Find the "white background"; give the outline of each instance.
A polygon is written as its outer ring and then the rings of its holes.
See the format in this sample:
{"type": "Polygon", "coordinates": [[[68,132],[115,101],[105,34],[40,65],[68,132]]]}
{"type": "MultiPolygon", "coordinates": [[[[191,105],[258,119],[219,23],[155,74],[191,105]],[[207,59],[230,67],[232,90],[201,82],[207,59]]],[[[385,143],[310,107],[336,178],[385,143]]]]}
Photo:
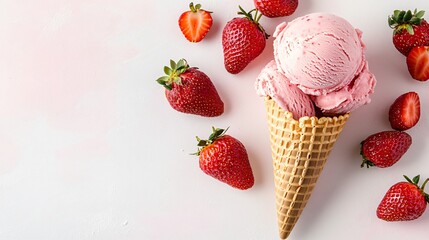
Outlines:
{"type": "MultiPolygon", "coordinates": [[[[177,23],[179,15],[188,8],[189,1],[126,0],[122,1],[38,1],[32,4],[25,1],[0,0],[0,240],[41,239],[45,240],[72,239],[134,240],[195,239],[215,240],[224,239],[278,239],[270,147],[263,100],[255,94],[254,85],[255,79],[262,67],[273,58],[272,37],[268,40],[264,52],[241,73],[233,76],[224,70],[221,40],[222,27],[236,15],[239,4],[247,10],[253,8],[253,1],[200,0],[204,8],[213,11],[214,26],[201,43],[190,43],[182,36],[177,23]],[[163,66],[184,57],[190,65],[198,67],[212,79],[225,104],[225,114],[216,118],[207,118],[179,113],[171,109],[164,96],[164,89],[154,81],[163,74],[163,66]],[[230,127],[229,134],[240,140],[246,146],[255,177],[255,186],[247,191],[236,190],[203,174],[198,165],[198,158],[188,154],[196,151],[196,136],[205,137],[209,135],[211,126],[230,127]]],[[[330,12],[345,18],[354,26],[362,30],[370,69],[378,80],[372,103],[353,112],[328,161],[315,191],[289,239],[425,239],[429,234],[429,212],[416,221],[389,223],[379,220],[374,212],[388,187],[403,180],[402,175],[429,177],[429,144],[426,136],[428,127],[429,83],[413,81],[408,73],[404,57],[393,47],[391,39],[392,31],[387,24],[387,17],[396,9],[429,9],[429,1],[377,0],[344,1],[340,0],[301,0],[298,9],[292,16],[274,19],[262,18],[261,22],[270,35],[278,24],[312,12],[330,12]],[[369,135],[382,130],[389,130],[388,108],[400,94],[414,90],[420,95],[422,115],[418,125],[407,131],[413,138],[413,145],[397,164],[387,169],[360,169],[359,143],[369,135]]]]}

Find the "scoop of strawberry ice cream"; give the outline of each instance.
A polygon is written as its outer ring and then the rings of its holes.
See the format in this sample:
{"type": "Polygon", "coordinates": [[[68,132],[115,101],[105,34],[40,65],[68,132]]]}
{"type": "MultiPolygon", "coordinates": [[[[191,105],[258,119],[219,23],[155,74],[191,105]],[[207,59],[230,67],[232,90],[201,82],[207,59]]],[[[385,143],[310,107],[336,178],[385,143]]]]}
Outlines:
{"type": "Polygon", "coordinates": [[[291,112],[293,115],[294,119],[298,119],[304,116],[315,116],[315,110],[314,105],[312,101],[309,96],[304,93],[296,86],[290,83],[288,79],[279,71],[278,72],[277,66],[274,60],[272,60],[263,68],[257,79],[256,84],[256,90],[258,95],[263,96],[270,96],[283,110],[291,112]]]}
{"type": "Polygon", "coordinates": [[[312,95],[321,95],[338,90],[348,85],[362,70],[364,59],[364,45],[361,39],[362,32],[352,26],[349,22],[342,18],[332,14],[322,13],[313,13],[296,19],[288,23],[283,23],[277,26],[274,36],[276,38],[274,42],[274,57],[278,66],[280,71],[294,84],[298,86],[304,93],[312,95]]]}

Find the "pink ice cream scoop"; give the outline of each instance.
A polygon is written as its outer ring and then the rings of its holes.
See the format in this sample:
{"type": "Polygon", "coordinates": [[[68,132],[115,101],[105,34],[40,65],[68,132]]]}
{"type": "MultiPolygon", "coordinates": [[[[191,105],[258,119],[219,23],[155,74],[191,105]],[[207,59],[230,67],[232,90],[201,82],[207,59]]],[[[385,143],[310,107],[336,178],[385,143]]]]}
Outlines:
{"type": "Polygon", "coordinates": [[[370,102],[371,101],[369,95],[374,92],[374,88],[376,83],[376,80],[373,74],[369,71],[367,62],[365,61],[364,67],[362,72],[353,79],[348,85],[337,91],[328,93],[327,95],[313,96],[312,98],[317,106],[322,110],[322,112],[328,115],[344,114],[345,113],[351,112],[361,106],[370,102]]]}
{"type": "Polygon", "coordinates": [[[274,60],[272,60],[263,68],[257,79],[256,84],[256,90],[258,95],[263,96],[270,96],[283,110],[291,112],[293,115],[294,119],[298,119],[304,116],[315,116],[315,110],[314,105],[312,101],[309,96],[304,93],[296,86],[290,83],[290,82],[282,73],[278,71],[277,66],[274,60]]]}
{"type": "Polygon", "coordinates": [[[276,38],[274,42],[274,57],[279,69],[287,78],[292,83],[298,86],[304,93],[317,96],[336,91],[348,85],[355,77],[361,73],[364,65],[364,45],[361,40],[361,32],[353,27],[349,22],[342,18],[331,14],[321,13],[313,13],[296,19],[288,23],[283,23],[277,26],[274,36],[276,38]]]}

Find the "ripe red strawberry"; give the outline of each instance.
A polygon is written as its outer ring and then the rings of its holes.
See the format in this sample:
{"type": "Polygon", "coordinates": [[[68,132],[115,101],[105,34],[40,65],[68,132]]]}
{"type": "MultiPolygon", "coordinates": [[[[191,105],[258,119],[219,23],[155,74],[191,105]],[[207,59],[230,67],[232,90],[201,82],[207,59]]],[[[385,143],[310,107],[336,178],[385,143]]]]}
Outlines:
{"type": "Polygon", "coordinates": [[[240,72],[252,61],[261,54],[265,47],[268,36],[265,32],[263,28],[258,22],[261,16],[256,9],[246,13],[239,5],[240,10],[239,15],[245,15],[242,18],[238,17],[234,18],[226,24],[223,30],[222,39],[224,58],[224,64],[226,69],[229,73],[236,74],[240,72]],[[255,12],[255,16],[252,16],[252,12],[255,12]]]}
{"type": "Polygon", "coordinates": [[[398,97],[391,106],[389,112],[389,120],[392,128],[401,131],[409,129],[416,125],[420,118],[420,102],[419,95],[415,92],[408,92],[398,97]]]}
{"type": "Polygon", "coordinates": [[[403,55],[407,56],[413,47],[420,46],[425,46],[429,45],[429,24],[422,18],[425,12],[423,11],[417,11],[417,9],[413,12],[409,11],[411,10],[405,11],[395,10],[393,15],[388,17],[388,23],[391,28],[394,29],[393,36],[393,43],[397,50],[403,54],[403,55]]]}
{"type": "Polygon", "coordinates": [[[425,186],[429,180],[429,178],[425,180],[425,181],[421,187],[418,186],[420,176],[413,177],[413,181],[406,176],[404,176],[408,182],[400,182],[394,185],[389,189],[380,203],[376,211],[378,218],[387,221],[406,221],[413,220],[418,218],[425,212],[426,206],[429,201],[429,195],[424,192],[425,186]]]}
{"type": "Polygon", "coordinates": [[[200,4],[195,5],[191,2],[189,6],[191,11],[187,11],[181,14],[179,18],[179,26],[182,32],[187,39],[191,42],[198,42],[202,40],[208,32],[212,26],[213,20],[211,16],[211,12],[202,9],[200,4]]]}
{"type": "Polygon", "coordinates": [[[382,168],[389,167],[396,163],[405,153],[409,148],[412,142],[412,139],[410,135],[404,132],[396,131],[384,131],[372,135],[367,138],[361,142],[361,154],[363,158],[362,162],[361,167],[367,166],[368,168],[371,166],[376,166],[382,168]]]}
{"type": "Polygon", "coordinates": [[[298,6],[298,0],[254,0],[254,4],[255,6],[263,15],[271,18],[278,17],[288,16],[294,13],[298,6]]]}
{"type": "Polygon", "coordinates": [[[213,117],[221,115],[224,111],[224,104],[210,78],[204,73],[194,67],[190,67],[183,58],[176,63],[172,60],[170,60],[170,67],[165,66],[164,71],[167,75],[157,79],[157,82],[166,88],[165,93],[167,99],[172,107],[176,110],[180,112],[199,115],[207,117],[213,117]]]}
{"type": "Polygon", "coordinates": [[[199,149],[196,155],[199,155],[199,165],[202,171],[208,175],[225,183],[235,188],[243,190],[250,188],[254,185],[254,178],[250,163],[249,162],[247,152],[243,144],[238,140],[228,135],[225,135],[226,130],[213,127],[213,131],[208,140],[202,140],[197,137],[199,149]]]}
{"type": "Polygon", "coordinates": [[[429,80],[429,46],[419,46],[413,48],[407,57],[407,62],[408,70],[411,76],[415,79],[421,81],[425,81],[429,80]]]}

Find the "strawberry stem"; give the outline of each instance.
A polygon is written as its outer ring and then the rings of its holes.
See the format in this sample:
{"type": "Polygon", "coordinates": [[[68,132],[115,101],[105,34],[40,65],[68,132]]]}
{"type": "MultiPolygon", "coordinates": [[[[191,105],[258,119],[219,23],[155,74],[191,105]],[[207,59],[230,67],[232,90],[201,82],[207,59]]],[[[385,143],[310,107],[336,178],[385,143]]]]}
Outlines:
{"type": "Polygon", "coordinates": [[[416,8],[413,13],[411,10],[406,11],[396,10],[394,11],[393,15],[389,16],[388,17],[388,23],[391,28],[394,29],[394,34],[401,32],[403,30],[405,30],[411,35],[415,34],[414,33],[413,25],[420,25],[423,19],[423,14],[424,16],[425,11],[422,10],[418,12],[416,8]]]}
{"type": "Polygon", "coordinates": [[[408,176],[404,175],[403,176],[409,183],[414,184],[416,183],[413,181],[416,177],[418,176],[414,177],[414,178],[412,181],[408,176]]]}
{"type": "Polygon", "coordinates": [[[429,178],[427,178],[424,182],[421,187],[418,184],[418,183],[420,179],[420,175],[415,176],[412,181],[408,176],[404,175],[403,175],[406,180],[410,183],[416,186],[421,192],[425,198],[425,200],[428,204],[429,202],[429,194],[425,193],[424,190],[426,185],[429,181],[429,178]]]}
{"type": "Polygon", "coordinates": [[[375,166],[376,165],[372,162],[366,159],[363,159],[362,163],[361,164],[361,168],[363,168],[366,164],[367,169],[368,168],[375,166]]]}
{"type": "Polygon", "coordinates": [[[199,147],[197,152],[190,155],[195,155],[199,156],[201,151],[207,146],[211,144],[217,139],[225,135],[225,134],[229,128],[223,129],[212,127],[212,132],[210,136],[209,136],[207,140],[204,140],[200,139],[197,135],[196,139],[198,143],[197,146],[199,147]]]}
{"type": "Polygon", "coordinates": [[[201,8],[202,6],[203,5],[199,4],[194,5],[192,1],[189,5],[189,7],[191,11],[191,12],[195,13],[201,10],[202,11],[208,12],[209,13],[213,13],[210,11],[208,11],[201,8]]]}
{"type": "Polygon", "coordinates": [[[257,9],[252,9],[251,11],[247,12],[239,5],[239,10],[241,10],[236,13],[239,15],[243,15],[252,22],[257,25],[260,30],[261,31],[262,31],[266,39],[268,39],[270,35],[268,35],[262,26],[259,22],[262,16],[257,9]],[[254,16],[252,16],[252,13],[255,12],[254,16]]]}
{"type": "Polygon", "coordinates": [[[166,66],[164,66],[164,72],[166,75],[159,78],[156,81],[167,89],[172,91],[172,87],[173,83],[175,83],[179,85],[181,85],[181,79],[180,75],[188,69],[189,67],[185,59],[180,59],[177,63],[172,60],[170,60],[170,67],[166,66]]]}
{"type": "Polygon", "coordinates": [[[193,2],[192,1],[189,5],[189,7],[191,11],[191,12],[195,13],[202,7],[200,6],[202,5],[198,4],[194,6],[193,2]]]}
{"type": "Polygon", "coordinates": [[[427,178],[421,187],[421,189],[423,192],[426,185],[429,180],[429,178],[427,178]]]}
{"type": "Polygon", "coordinates": [[[429,194],[425,193],[424,191],[425,187],[429,180],[429,178],[427,178],[423,184],[421,188],[420,188],[425,197],[426,202],[429,203],[429,194]]]}
{"type": "Polygon", "coordinates": [[[429,181],[429,178],[427,178],[424,182],[421,187],[418,184],[418,183],[420,179],[420,175],[415,176],[412,180],[407,176],[405,175],[403,175],[406,180],[410,183],[414,185],[418,188],[419,188],[421,192],[424,196],[427,203],[429,203],[429,194],[425,193],[424,190],[426,185],[429,181]]]}

